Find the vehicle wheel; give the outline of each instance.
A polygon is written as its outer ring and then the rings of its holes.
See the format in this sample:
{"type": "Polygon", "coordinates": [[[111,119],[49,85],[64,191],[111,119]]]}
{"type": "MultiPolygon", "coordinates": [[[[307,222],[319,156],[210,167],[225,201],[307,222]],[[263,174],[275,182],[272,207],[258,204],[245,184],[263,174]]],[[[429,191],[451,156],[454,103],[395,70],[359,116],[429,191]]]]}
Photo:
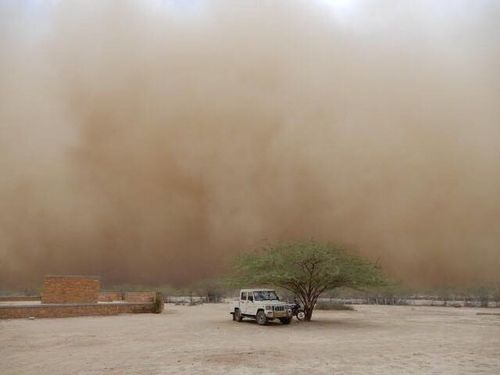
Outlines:
{"type": "Polygon", "coordinates": [[[300,310],[298,311],[296,316],[299,321],[303,321],[305,318],[305,314],[304,310],[300,310]]]}
{"type": "Polygon", "coordinates": [[[241,313],[240,309],[235,309],[233,316],[233,320],[238,321],[236,322],[241,322],[243,318],[241,313]]]}
{"type": "Polygon", "coordinates": [[[286,318],[282,318],[278,319],[282,322],[281,323],[285,325],[290,324],[291,320],[291,318],[287,317],[286,318]]]}
{"type": "Polygon", "coordinates": [[[266,325],[267,323],[267,318],[264,311],[263,310],[259,310],[257,313],[256,318],[257,323],[260,325],[266,325]]]}

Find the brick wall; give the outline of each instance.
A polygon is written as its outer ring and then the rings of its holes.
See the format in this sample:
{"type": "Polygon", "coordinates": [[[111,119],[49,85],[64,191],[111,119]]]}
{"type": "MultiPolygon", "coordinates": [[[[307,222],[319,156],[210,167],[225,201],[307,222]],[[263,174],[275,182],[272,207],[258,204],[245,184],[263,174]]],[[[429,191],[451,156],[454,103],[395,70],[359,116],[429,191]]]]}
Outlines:
{"type": "Polygon", "coordinates": [[[46,276],[44,280],[42,296],[42,303],[46,304],[50,304],[54,303],[58,304],[65,303],[97,303],[100,289],[100,281],[98,277],[76,276],[46,276]]]}
{"type": "Polygon", "coordinates": [[[91,316],[114,315],[128,313],[153,313],[154,303],[107,303],[105,304],[61,304],[41,305],[7,306],[0,306],[0,319],[4,319],[27,318],[31,317],[40,318],[57,318],[83,316],[91,316]]]}
{"type": "Polygon", "coordinates": [[[42,297],[38,296],[0,296],[0,302],[19,301],[40,301],[42,297]]]}
{"type": "Polygon", "coordinates": [[[98,301],[101,302],[107,302],[120,301],[124,300],[124,293],[120,292],[100,292],[98,296],[98,301]]]}
{"type": "Polygon", "coordinates": [[[125,297],[124,299],[128,302],[138,302],[142,303],[147,302],[154,302],[156,293],[154,292],[127,292],[125,293],[125,297]]]}
{"type": "Polygon", "coordinates": [[[155,299],[156,292],[149,292],[103,292],[99,293],[98,298],[99,303],[100,302],[125,301],[133,303],[138,303],[153,302],[155,299]]]}

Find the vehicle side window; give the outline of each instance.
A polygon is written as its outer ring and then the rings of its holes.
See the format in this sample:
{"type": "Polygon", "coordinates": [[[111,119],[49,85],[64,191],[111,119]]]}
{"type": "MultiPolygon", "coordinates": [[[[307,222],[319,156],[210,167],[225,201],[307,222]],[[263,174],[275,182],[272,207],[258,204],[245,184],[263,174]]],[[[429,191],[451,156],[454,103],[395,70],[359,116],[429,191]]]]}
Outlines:
{"type": "Polygon", "coordinates": [[[252,302],[253,302],[254,298],[252,293],[248,293],[248,300],[252,302]]]}
{"type": "Polygon", "coordinates": [[[241,295],[241,300],[246,300],[247,298],[247,294],[246,292],[242,292],[241,295]]]}

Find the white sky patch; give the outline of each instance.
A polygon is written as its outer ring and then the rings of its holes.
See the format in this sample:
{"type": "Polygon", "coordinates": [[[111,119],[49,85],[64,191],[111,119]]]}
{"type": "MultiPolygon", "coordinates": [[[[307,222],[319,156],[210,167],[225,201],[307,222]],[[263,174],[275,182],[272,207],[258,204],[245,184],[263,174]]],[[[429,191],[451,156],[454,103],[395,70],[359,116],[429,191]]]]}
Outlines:
{"type": "Polygon", "coordinates": [[[329,12],[336,21],[341,24],[348,24],[352,23],[354,17],[359,6],[359,0],[316,0],[317,3],[325,9],[325,11],[329,12]]]}
{"type": "Polygon", "coordinates": [[[190,16],[198,14],[206,8],[206,2],[202,0],[150,0],[152,1],[140,2],[136,2],[141,6],[156,11],[160,11],[175,12],[177,16],[190,16]]]}

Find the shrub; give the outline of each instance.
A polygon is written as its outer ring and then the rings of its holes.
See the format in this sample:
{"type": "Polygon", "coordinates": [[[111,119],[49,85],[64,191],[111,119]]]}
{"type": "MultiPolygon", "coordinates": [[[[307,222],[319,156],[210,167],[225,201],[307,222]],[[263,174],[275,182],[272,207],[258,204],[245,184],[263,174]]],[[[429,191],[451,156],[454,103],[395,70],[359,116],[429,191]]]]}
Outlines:
{"type": "Polygon", "coordinates": [[[316,304],[315,308],[319,310],[346,310],[353,311],[355,310],[353,306],[340,303],[332,302],[321,301],[316,304]]]}
{"type": "Polygon", "coordinates": [[[163,311],[164,307],[164,301],[163,296],[161,292],[156,292],[153,304],[153,312],[156,313],[160,313],[163,311]]]}

